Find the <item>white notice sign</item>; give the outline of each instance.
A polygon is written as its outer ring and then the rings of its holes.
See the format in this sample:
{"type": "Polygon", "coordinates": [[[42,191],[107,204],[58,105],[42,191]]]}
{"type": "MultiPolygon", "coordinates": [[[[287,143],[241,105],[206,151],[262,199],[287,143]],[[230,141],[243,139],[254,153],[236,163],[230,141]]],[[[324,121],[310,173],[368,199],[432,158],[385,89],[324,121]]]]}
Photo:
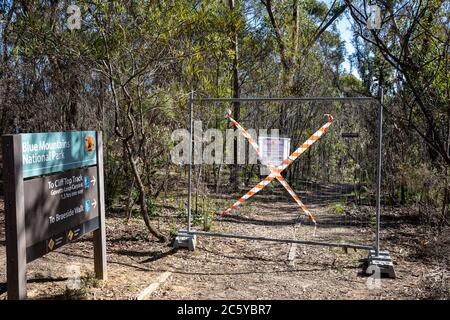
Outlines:
{"type": "MultiPolygon", "coordinates": [[[[290,138],[286,138],[265,136],[260,136],[258,139],[258,143],[260,147],[261,157],[260,159],[262,164],[267,166],[268,165],[272,166],[277,167],[281,165],[283,161],[289,157],[290,147],[290,138]]],[[[261,174],[265,175],[269,174],[269,171],[262,167],[261,174]]]]}

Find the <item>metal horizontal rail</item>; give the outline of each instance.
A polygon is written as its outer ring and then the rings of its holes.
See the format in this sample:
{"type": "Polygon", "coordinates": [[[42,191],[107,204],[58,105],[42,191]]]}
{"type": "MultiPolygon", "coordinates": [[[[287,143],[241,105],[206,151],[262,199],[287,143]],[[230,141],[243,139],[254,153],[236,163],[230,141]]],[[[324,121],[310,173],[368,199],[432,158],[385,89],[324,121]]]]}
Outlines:
{"type": "Polygon", "coordinates": [[[280,102],[293,101],[302,102],[325,101],[378,101],[378,99],[374,97],[283,97],[246,97],[242,98],[193,98],[194,102],[245,102],[280,102]]]}
{"type": "Polygon", "coordinates": [[[337,243],[321,241],[300,240],[290,239],[285,239],[265,237],[260,237],[235,234],[217,233],[191,230],[191,231],[180,230],[180,234],[181,233],[192,235],[197,235],[214,237],[229,238],[243,239],[247,240],[266,241],[273,242],[294,243],[312,245],[331,247],[335,247],[350,248],[366,250],[373,250],[374,246],[346,243],[337,243]]]}

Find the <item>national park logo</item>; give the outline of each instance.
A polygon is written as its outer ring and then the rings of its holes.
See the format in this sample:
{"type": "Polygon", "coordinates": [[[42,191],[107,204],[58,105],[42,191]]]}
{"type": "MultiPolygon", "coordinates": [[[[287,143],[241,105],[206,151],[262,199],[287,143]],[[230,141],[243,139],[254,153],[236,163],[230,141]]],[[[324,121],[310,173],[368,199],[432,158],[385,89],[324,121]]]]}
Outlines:
{"type": "Polygon", "coordinates": [[[85,152],[89,154],[93,152],[95,149],[95,140],[93,136],[87,135],[89,136],[85,136],[84,140],[85,148],[85,152]]]}

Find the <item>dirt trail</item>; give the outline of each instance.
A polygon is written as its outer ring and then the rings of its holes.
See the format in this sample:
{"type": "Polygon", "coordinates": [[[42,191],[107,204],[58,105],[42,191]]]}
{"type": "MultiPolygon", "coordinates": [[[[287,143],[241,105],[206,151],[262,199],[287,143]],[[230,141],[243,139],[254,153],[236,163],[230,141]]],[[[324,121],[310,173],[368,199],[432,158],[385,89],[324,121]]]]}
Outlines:
{"type": "MultiPolygon", "coordinates": [[[[398,279],[382,279],[381,288],[371,289],[367,284],[368,278],[362,275],[361,259],[366,257],[366,250],[349,250],[346,254],[343,249],[301,245],[297,245],[295,259],[288,260],[291,244],[199,237],[196,251],[173,250],[169,244],[162,244],[150,239],[142,221],[134,218],[128,226],[123,223],[123,218],[109,213],[107,221],[107,245],[109,278],[107,282],[96,282],[86,275],[93,271],[92,246],[89,235],[29,264],[28,269],[28,286],[30,299],[54,299],[65,298],[67,281],[65,268],[69,265],[79,265],[88,285],[80,297],[86,299],[133,299],[163,272],[170,271],[173,275],[151,295],[150,299],[394,299],[417,298],[422,292],[421,286],[423,275],[438,267],[433,259],[424,259],[416,254],[422,237],[415,223],[394,219],[386,209],[386,229],[383,234],[384,247],[390,251],[395,263],[398,279]]],[[[264,202],[257,201],[247,204],[238,215],[214,222],[213,231],[248,234],[259,236],[305,239],[327,239],[363,243],[370,243],[374,237],[367,217],[352,216],[353,212],[339,216],[330,212],[326,204],[310,207],[316,214],[319,224],[314,237],[314,228],[304,222],[299,224],[298,207],[274,198],[264,202]]],[[[3,214],[0,214],[0,299],[6,299],[5,251],[3,214]]],[[[173,214],[154,221],[165,233],[185,227],[183,222],[173,214]]],[[[444,268],[448,275],[448,264],[444,268]]]]}
{"type": "MultiPolygon", "coordinates": [[[[361,275],[362,268],[360,260],[366,257],[366,251],[348,250],[348,254],[339,248],[328,248],[303,245],[297,245],[295,251],[295,260],[288,259],[292,244],[217,238],[199,237],[199,244],[195,252],[180,251],[176,256],[172,256],[173,261],[183,261],[183,267],[175,270],[170,282],[164,285],[155,294],[156,299],[340,299],[357,299],[390,297],[404,298],[409,295],[404,292],[397,297],[395,281],[383,280],[381,290],[370,290],[367,285],[368,278],[361,275]]],[[[214,224],[214,231],[258,236],[312,240],[329,240],[355,243],[370,244],[374,236],[369,227],[360,227],[358,219],[346,220],[341,217],[332,217],[325,206],[311,206],[311,210],[315,212],[319,225],[316,230],[304,217],[299,218],[299,211],[295,204],[274,200],[263,203],[257,201],[247,205],[238,215],[234,215],[214,224]],[[356,222],[358,227],[353,226],[351,222],[356,222]]],[[[401,277],[405,275],[399,270],[401,277]]]]}

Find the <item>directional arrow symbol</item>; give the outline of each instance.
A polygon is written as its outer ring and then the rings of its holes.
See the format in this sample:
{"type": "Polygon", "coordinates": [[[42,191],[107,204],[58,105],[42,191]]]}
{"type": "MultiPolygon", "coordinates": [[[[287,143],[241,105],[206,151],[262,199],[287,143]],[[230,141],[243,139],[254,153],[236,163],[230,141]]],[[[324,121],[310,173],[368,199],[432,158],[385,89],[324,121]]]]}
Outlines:
{"type": "Polygon", "coordinates": [[[95,197],[92,202],[92,206],[95,208],[97,204],[95,197]]]}
{"type": "Polygon", "coordinates": [[[91,184],[92,183],[95,187],[96,180],[95,176],[92,176],[91,184]]]}

